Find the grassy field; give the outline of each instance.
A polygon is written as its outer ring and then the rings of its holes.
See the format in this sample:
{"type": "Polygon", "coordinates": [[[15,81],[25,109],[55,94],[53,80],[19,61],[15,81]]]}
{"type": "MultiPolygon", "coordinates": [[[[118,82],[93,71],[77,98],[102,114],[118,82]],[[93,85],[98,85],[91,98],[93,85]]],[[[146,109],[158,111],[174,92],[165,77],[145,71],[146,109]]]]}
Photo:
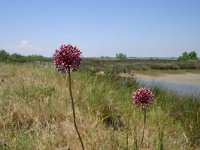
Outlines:
{"type": "MultiPolygon", "coordinates": [[[[112,75],[108,76],[99,76],[87,69],[88,66],[97,69],[92,65],[87,65],[84,64],[80,71],[72,74],[73,82],[73,91],[76,109],[78,126],[87,150],[117,150],[138,149],[138,148],[152,150],[160,150],[164,149],[169,150],[186,150],[200,149],[200,97],[178,97],[174,94],[152,86],[152,89],[155,95],[155,101],[152,107],[148,108],[147,119],[147,124],[145,132],[144,146],[141,148],[140,144],[143,122],[143,115],[141,109],[134,106],[132,102],[132,94],[139,86],[133,79],[116,77],[112,75]]],[[[67,75],[58,73],[51,65],[21,64],[10,64],[0,63],[0,149],[23,150],[65,150],[63,149],[76,150],[81,149],[76,133],[73,126],[71,106],[69,96],[67,75]],[[68,104],[64,103],[67,98],[68,104]]]]}

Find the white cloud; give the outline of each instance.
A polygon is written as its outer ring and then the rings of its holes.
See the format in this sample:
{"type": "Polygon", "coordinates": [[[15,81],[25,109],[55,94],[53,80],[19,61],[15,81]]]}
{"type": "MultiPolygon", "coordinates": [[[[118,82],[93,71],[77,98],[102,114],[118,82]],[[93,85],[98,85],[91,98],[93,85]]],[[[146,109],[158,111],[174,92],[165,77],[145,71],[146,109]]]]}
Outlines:
{"type": "Polygon", "coordinates": [[[21,40],[19,46],[21,48],[26,49],[34,47],[28,42],[30,41],[25,40],[21,40]]]}

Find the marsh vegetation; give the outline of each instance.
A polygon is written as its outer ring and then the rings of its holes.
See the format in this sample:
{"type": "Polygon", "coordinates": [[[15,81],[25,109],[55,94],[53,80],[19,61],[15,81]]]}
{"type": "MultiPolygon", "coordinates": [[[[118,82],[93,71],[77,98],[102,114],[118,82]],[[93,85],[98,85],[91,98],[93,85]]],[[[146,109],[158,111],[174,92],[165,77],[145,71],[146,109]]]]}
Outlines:
{"type": "MultiPolygon", "coordinates": [[[[68,82],[65,74],[58,73],[52,65],[46,64],[24,63],[22,64],[0,63],[0,149],[10,149],[14,150],[25,149],[34,149],[38,150],[47,149],[80,149],[77,136],[73,126],[72,112],[70,106],[70,100],[67,89],[68,82]],[[65,99],[69,102],[68,108],[66,111],[65,99]]],[[[109,72],[110,76],[102,76],[95,74],[93,70],[99,68],[95,71],[108,70],[105,66],[109,67],[113,64],[120,69],[124,66],[127,71],[131,70],[137,66],[136,71],[143,68],[149,69],[159,65],[166,67],[173,66],[175,62],[167,63],[157,61],[153,63],[151,61],[139,62],[144,65],[136,66],[138,62],[130,68],[126,65],[130,63],[117,61],[111,63],[106,61],[101,65],[101,61],[97,60],[94,62],[89,61],[83,63],[80,71],[72,74],[73,81],[72,84],[76,109],[78,126],[82,134],[86,149],[106,150],[127,149],[137,149],[138,142],[141,137],[142,128],[141,127],[143,123],[141,110],[133,105],[132,98],[132,93],[140,86],[131,78],[127,78],[119,77],[109,72]],[[127,144],[127,136],[128,138],[128,147],[127,144]]],[[[176,149],[200,149],[200,118],[200,97],[180,97],[154,86],[150,87],[155,95],[155,101],[152,107],[148,109],[146,126],[148,127],[145,132],[143,149],[165,149],[169,150],[176,149]]],[[[176,67],[180,68],[191,69],[190,67],[199,70],[199,63],[190,62],[186,65],[180,63],[176,63],[176,67]]]]}

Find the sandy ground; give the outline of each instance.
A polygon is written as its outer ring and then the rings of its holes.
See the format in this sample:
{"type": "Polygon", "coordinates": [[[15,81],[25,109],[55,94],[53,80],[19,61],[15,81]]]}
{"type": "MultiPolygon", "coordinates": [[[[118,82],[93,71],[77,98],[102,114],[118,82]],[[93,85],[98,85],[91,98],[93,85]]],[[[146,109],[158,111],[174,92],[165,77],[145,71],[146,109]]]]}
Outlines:
{"type": "Polygon", "coordinates": [[[136,77],[140,77],[148,79],[162,80],[167,81],[176,82],[185,83],[196,84],[200,84],[200,74],[190,73],[186,73],[184,74],[163,74],[159,76],[152,76],[137,74],[135,74],[136,77]]]}

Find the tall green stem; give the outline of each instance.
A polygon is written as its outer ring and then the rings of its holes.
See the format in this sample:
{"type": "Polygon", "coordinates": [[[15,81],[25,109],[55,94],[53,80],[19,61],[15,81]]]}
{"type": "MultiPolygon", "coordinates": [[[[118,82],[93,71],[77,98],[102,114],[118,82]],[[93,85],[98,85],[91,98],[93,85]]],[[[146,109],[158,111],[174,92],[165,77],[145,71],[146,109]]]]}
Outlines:
{"type": "Polygon", "coordinates": [[[83,142],[77,127],[76,121],[75,110],[73,97],[72,93],[71,82],[71,76],[70,69],[68,70],[68,74],[69,88],[70,96],[71,100],[71,104],[73,113],[73,120],[74,126],[79,138],[79,140],[81,144],[83,150],[85,149],[84,146],[83,142]]]}
{"type": "Polygon", "coordinates": [[[144,134],[146,122],[146,110],[147,109],[143,108],[144,119],[143,130],[141,142],[141,147],[143,144],[144,134]]]}

